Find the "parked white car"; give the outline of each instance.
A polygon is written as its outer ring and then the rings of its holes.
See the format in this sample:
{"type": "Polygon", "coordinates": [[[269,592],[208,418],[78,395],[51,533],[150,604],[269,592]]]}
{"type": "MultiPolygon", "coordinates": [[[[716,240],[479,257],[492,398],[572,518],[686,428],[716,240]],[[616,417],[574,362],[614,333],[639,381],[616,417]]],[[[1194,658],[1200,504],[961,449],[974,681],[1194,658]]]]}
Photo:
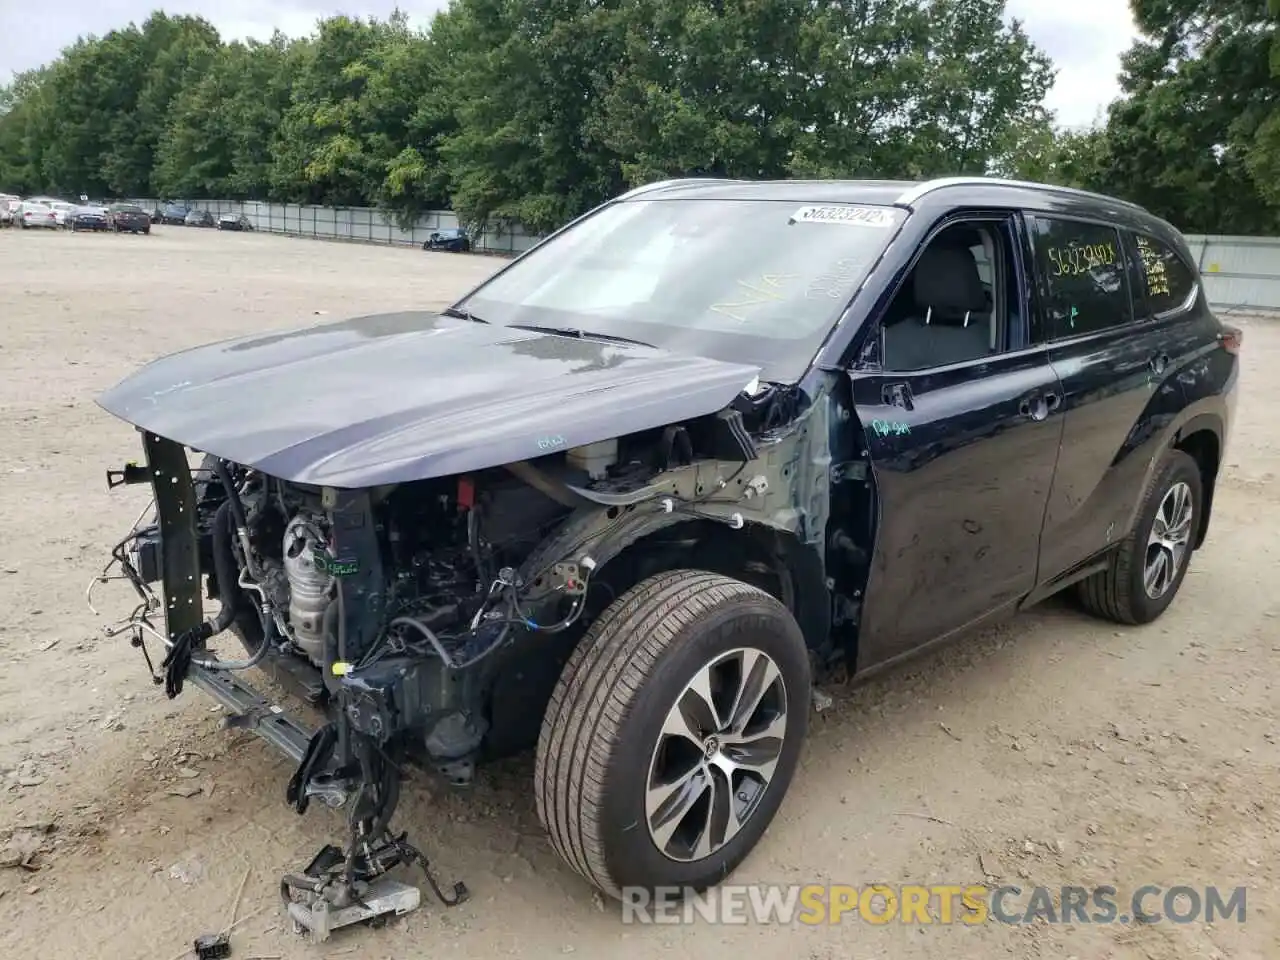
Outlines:
{"type": "Polygon", "coordinates": [[[55,220],[59,228],[69,228],[76,212],[78,208],[76,204],[69,203],[62,201],[55,201],[49,205],[55,214],[55,220]]]}
{"type": "Polygon", "coordinates": [[[18,197],[6,194],[0,194],[0,227],[6,227],[12,225],[14,217],[14,212],[21,201],[18,197]]]}
{"type": "Polygon", "coordinates": [[[17,216],[18,223],[22,229],[35,228],[44,228],[57,229],[58,225],[56,213],[52,207],[46,204],[30,200],[25,200],[19,206],[17,216]]]}

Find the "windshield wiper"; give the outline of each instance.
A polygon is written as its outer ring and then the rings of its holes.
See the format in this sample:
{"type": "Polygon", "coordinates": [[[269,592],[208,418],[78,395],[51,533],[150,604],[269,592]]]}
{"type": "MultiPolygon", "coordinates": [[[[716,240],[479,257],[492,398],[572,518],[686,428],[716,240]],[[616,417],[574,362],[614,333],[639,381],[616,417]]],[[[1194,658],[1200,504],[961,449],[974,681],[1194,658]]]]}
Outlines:
{"type": "Polygon", "coordinates": [[[441,315],[462,319],[488,325],[489,321],[475,315],[471,311],[450,306],[441,311],[441,315]]]}
{"type": "Polygon", "coordinates": [[[508,324],[508,328],[581,339],[591,339],[635,345],[655,349],[652,344],[632,338],[595,332],[578,328],[564,328],[527,324],[508,324]]]}

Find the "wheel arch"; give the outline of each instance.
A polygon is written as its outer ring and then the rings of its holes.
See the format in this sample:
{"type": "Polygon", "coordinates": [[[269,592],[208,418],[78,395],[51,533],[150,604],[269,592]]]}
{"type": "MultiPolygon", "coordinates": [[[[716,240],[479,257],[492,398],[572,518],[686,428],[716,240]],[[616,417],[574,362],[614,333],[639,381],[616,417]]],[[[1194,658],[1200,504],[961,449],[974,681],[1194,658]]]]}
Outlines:
{"type": "Polygon", "coordinates": [[[829,659],[831,610],[822,554],[789,531],[751,520],[737,530],[722,520],[661,513],[593,547],[589,553],[597,565],[590,577],[584,614],[571,630],[519,646],[493,677],[486,696],[486,711],[492,725],[486,739],[491,756],[507,756],[531,745],[530,735],[538,729],[561,671],[593,623],[615,599],[652,574],[671,568],[698,569],[737,579],[762,589],[781,602],[795,617],[814,665],[829,659]]]}
{"type": "Polygon", "coordinates": [[[1171,447],[1186,453],[1195,460],[1201,475],[1203,501],[1194,541],[1194,548],[1198,549],[1205,541],[1211,516],[1217,477],[1220,469],[1223,447],[1222,420],[1214,414],[1204,414],[1193,418],[1177,429],[1172,440],[1171,447]]]}
{"type": "Polygon", "coordinates": [[[663,569],[678,567],[701,569],[746,582],[761,589],[778,599],[795,617],[810,651],[822,651],[830,642],[830,609],[823,560],[817,549],[804,543],[794,533],[760,522],[747,522],[738,530],[719,520],[692,517],[676,519],[641,535],[606,555],[593,577],[609,584],[618,596],[643,579],[663,569]]]}

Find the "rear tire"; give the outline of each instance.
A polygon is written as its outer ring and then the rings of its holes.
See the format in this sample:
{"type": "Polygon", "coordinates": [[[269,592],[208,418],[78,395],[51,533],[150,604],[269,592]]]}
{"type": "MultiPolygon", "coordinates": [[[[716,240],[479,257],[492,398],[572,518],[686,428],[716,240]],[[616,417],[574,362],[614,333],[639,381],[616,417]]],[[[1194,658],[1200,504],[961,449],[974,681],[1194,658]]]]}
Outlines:
{"type": "Polygon", "coordinates": [[[1183,451],[1172,449],[1166,452],[1140,507],[1134,528],[1111,557],[1108,568],[1082,581],[1077,588],[1078,599],[1086,611],[1101,618],[1128,625],[1151,623],[1168,608],[1179,590],[1189,565],[1203,501],[1202,479],[1197,461],[1183,451]]]}
{"type": "Polygon", "coordinates": [[[704,889],[725,879],[753,849],[777,812],[793,776],[807,729],[811,678],[807,648],[795,619],[775,598],[748,584],[707,572],[680,569],[646,579],[616,600],[592,625],[567,662],[544,717],[536,753],[535,794],[538,814],[561,858],[601,891],[619,899],[627,887],[704,889]]]}

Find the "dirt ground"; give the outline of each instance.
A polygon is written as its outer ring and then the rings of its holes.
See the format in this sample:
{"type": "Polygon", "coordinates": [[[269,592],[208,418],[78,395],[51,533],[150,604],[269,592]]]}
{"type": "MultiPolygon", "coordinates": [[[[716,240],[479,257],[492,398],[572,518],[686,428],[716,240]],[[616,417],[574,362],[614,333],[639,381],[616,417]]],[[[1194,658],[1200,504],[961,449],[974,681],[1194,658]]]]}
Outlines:
{"type": "MultiPolygon", "coordinates": [[[[1160,622],[1126,631],[1090,619],[1060,601],[857,687],[828,689],[835,705],[816,716],[796,783],[764,841],[733,879],[748,883],[1114,885],[1123,899],[1142,883],[1249,889],[1246,923],[879,925],[628,925],[554,856],[535,818],[528,758],[484,771],[468,793],[417,778],[397,819],[432,857],[442,880],[465,879],[474,899],[448,912],[425,896],[423,909],[380,930],[340,934],[321,947],[297,939],[280,918],[276,882],[339,833],[337,816],[314,809],[301,818],[283,804],[291,764],[255,738],[219,729],[220,715],[197,689],[168,702],[125,639],[103,640],[83,589],[146,500],[138,488],[108,493],[103,471],[141,453],[135,432],[95,407],[94,395],[150,358],[216,338],[386,310],[441,305],[500,264],[495,259],[160,227],[148,238],[0,231],[0,610],[0,843],[19,826],[9,845],[40,846],[28,865],[0,868],[0,957],[178,960],[196,935],[225,926],[246,873],[233,957],[601,956],[636,959],[675,949],[691,960],[745,952],[757,959],[1040,957],[1130,960],[1275,957],[1279,954],[1280,780],[1276,685],[1280,656],[1280,415],[1264,396],[1280,361],[1280,322],[1245,317],[1243,395],[1207,546],[1195,556],[1178,601],[1160,622]]],[[[96,597],[103,614],[122,615],[132,595],[113,584],[96,597]]]]}

